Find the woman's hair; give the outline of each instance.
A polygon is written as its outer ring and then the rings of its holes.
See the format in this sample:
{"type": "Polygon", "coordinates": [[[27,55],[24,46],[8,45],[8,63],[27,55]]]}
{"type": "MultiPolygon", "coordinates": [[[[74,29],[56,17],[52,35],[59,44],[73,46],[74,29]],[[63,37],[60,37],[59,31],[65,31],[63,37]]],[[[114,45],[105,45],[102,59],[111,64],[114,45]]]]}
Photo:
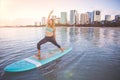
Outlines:
{"type": "Polygon", "coordinates": [[[55,27],[55,23],[54,19],[49,19],[52,20],[52,25],[48,25],[53,28],[55,27]]]}

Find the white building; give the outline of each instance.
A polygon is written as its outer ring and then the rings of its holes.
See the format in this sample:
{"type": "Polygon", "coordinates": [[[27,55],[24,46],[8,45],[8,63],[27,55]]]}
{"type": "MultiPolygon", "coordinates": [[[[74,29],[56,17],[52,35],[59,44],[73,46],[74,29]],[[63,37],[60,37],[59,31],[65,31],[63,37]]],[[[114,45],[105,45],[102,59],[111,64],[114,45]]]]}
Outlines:
{"type": "Polygon", "coordinates": [[[60,23],[63,24],[67,24],[67,12],[61,12],[61,16],[60,23]]]}
{"type": "Polygon", "coordinates": [[[61,20],[60,22],[61,18],[56,18],[55,24],[56,22],[56,24],[60,24],[61,22],[61,20]]]}
{"type": "Polygon", "coordinates": [[[44,17],[42,17],[42,25],[46,25],[46,18],[44,17]]]}
{"type": "Polygon", "coordinates": [[[84,25],[85,24],[89,24],[89,17],[88,13],[82,13],[80,19],[80,24],[84,25]]]}
{"type": "Polygon", "coordinates": [[[93,11],[93,21],[96,22],[100,22],[101,20],[101,12],[99,11],[93,11]]]}
{"type": "Polygon", "coordinates": [[[71,10],[70,13],[70,24],[73,25],[74,25],[76,20],[75,21],[76,16],[76,12],[78,11],[75,10],[71,10]]]}
{"type": "Polygon", "coordinates": [[[110,21],[111,19],[111,15],[105,15],[105,21],[110,21]]]}
{"type": "Polygon", "coordinates": [[[82,13],[80,17],[80,24],[83,24],[81,25],[85,24],[85,17],[83,13],[82,13]]]}
{"type": "Polygon", "coordinates": [[[53,20],[56,20],[57,17],[54,15],[52,17],[53,20]]]}
{"type": "Polygon", "coordinates": [[[35,23],[34,21],[34,26],[40,26],[41,24],[41,22],[36,21],[35,23]]]}
{"type": "Polygon", "coordinates": [[[78,26],[80,23],[80,19],[79,14],[77,11],[75,18],[76,18],[75,21],[78,26]]]}
{"type": "Polygon", "coordinates": [[[60,22],[60,18],[56,17],[58,16],[53,15],[52,18],[54,20],[55,24],[59,24],[60,22]]]}

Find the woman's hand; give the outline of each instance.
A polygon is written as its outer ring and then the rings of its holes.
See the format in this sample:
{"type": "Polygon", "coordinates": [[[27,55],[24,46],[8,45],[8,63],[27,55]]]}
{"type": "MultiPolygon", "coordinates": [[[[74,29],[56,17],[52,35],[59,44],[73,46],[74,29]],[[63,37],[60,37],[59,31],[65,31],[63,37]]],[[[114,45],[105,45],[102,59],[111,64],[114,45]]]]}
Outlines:
{"type": "Polygon", "coordinates": [[[53,10],[49,13],[51,14],[55,11],[53,10]]]}

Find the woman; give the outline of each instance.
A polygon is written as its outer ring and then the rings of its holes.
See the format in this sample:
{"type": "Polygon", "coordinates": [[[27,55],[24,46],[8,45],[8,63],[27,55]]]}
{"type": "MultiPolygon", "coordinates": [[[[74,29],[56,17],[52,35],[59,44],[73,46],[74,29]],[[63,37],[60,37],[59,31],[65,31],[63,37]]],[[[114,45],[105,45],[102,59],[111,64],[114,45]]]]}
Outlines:
{"type": "Polygon", "coordinates": [[[52,19],[50,19],[50,17],[53,12],[54,11],[51,11],[48,17],[47,21],[47,25],[46,29],[45,38],[44,38],[40,41],[37,43],[38,54],[37,55],[38,59],[40,59],[40,48],[41,50],[40,46],[45,43],[47,42],[51,42],[52,43],[56,46],[63,52],[63,50],[59,44],[57,43],[55,37],[56,39],[56,33],[55,35],[56,30],[54,20],[52,19]]]}

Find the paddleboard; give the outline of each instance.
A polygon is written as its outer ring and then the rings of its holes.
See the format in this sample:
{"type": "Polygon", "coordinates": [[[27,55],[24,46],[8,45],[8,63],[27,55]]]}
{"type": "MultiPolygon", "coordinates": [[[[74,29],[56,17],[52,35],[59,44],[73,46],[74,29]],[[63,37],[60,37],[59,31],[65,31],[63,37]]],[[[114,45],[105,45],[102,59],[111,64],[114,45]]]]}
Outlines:
{"type": "Polygon", "coordinates": [[[9,72],[19,72],[26,71],[37,68],[38,67],[39,67],[51,62],[52,61],[53,61],[63,56],[71,51],[73,49],[71,47],[62,48],[64,49],[64,52],[62,52],[58,49],[56,49],[46,52],[41,53],[41,56],[42,60],[39,60],[35,55],[24,59],[13,63],[9,65],[4,68],[4,71],[9,72]]]}

